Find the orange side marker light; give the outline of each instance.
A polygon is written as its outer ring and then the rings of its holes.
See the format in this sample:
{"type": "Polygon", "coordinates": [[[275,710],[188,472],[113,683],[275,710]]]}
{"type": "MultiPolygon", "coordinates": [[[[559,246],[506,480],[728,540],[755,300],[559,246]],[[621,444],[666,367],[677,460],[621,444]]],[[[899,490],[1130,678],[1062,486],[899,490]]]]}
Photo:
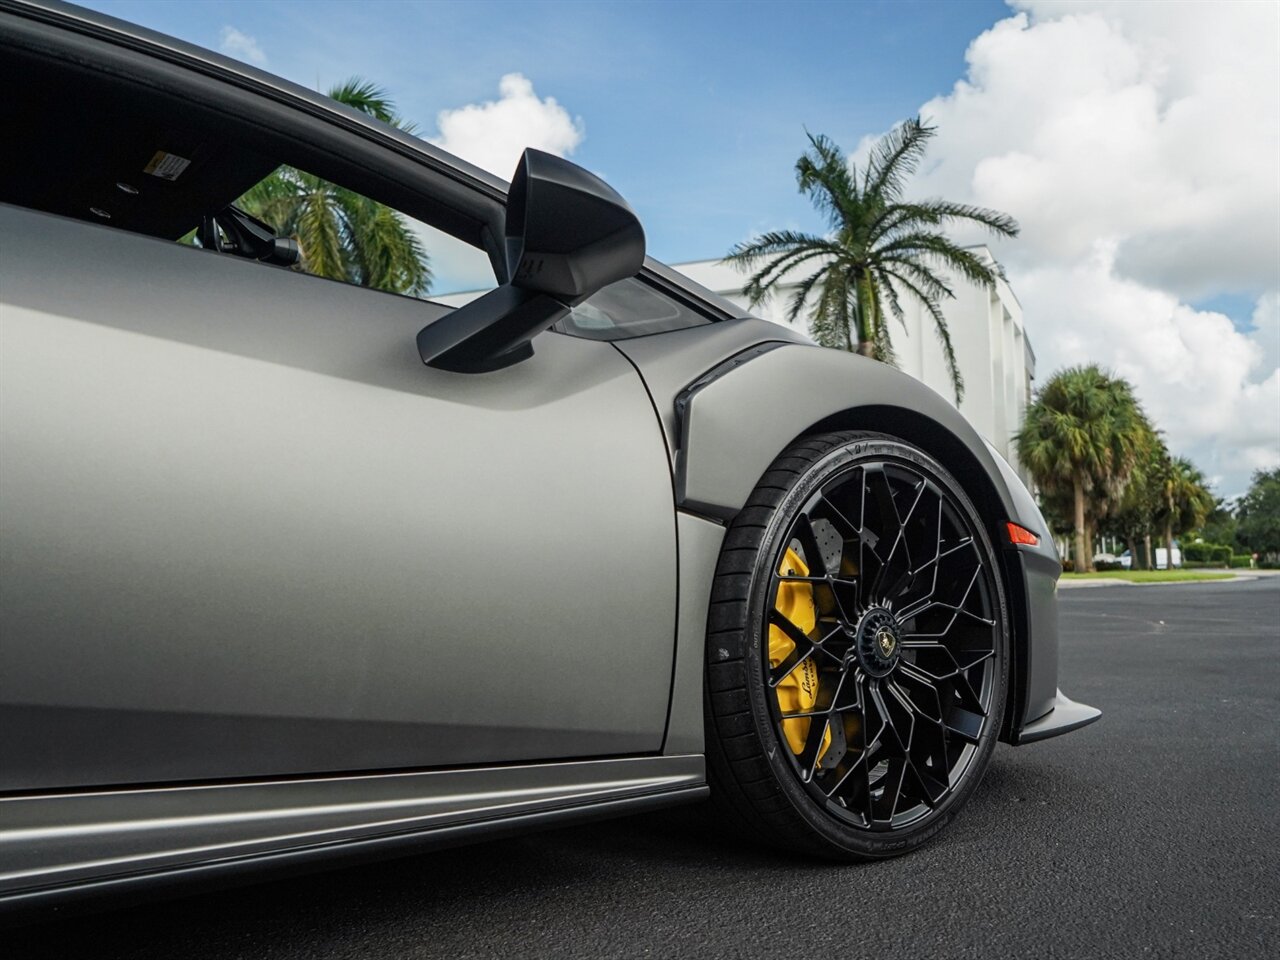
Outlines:
{"type": "Polygon", "coordinates": [[[1011,521],[1006,524],[1010,542],[1016,545],[1021,544],[1036,546],[1039,542],[1039,536],[1033,532],[1011,521]]]}

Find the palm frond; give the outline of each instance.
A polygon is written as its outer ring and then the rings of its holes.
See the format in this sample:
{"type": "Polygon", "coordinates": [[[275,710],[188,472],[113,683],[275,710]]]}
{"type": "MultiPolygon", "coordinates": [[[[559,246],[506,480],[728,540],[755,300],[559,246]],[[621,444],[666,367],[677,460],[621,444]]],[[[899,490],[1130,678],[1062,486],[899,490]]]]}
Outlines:
{"type": "Polygon", "coordinates": [[[789,231],[767,234],[748,243],[739,245],[725,259],[725,263],[750,268],[767,259],[766,263],[751,273],[744,285],[744,292],[753,307],[767,300],[774,285],[793,269],[816,258],[838,259],[842,252],[840,248],[821,238],[789,231]]]}
{"type": "Polygon", "coordinates": [[[307,272],[332,279],[351,281],[350,258],[347,247],[350,230],[330,184],[320,178],[305,174],[300,174],[301,193],[298,214],[298,239],[302,250],[303,262],[307,272]]]}
{"type": "Polygon", "coordinates": [[[724,262],[749,268],[755,266],[761,259],[779,254],[789,253],[801,248],[823,248],[835,255],[842,254],[842,250],[828,238],[790,230],[766,232],[750,240],[736,244],[725,258],[724,262]]]}
{"type": "Polygon", "coordinates": [[[930,298],[938,301],[954,299],[955,295],[951,287],[931,269],[929,265],[918,258],[910,256],[895,255],[877,259],[873,266],[875,270],[891,269],[906,276],[930,298]]]}
{"type": "Polygon", "coordinates": [[[825,215],[832,229],[839,229],[852,211],[857,209],[859,198],[857,184],[846,156],[829,137],[806,133],[811,146],[797,161],[795,171],[799,190],[808,196],[816,208],[825,215]]]}
{"type": "Polygon", "coordinates": [[[397,121],[394,104],[385,90],[372,82],[359,77],[351,77],[346,81],[331,88],[327,94],[330,98],[393,126],[397,121]]]}
{"type": "Polygon", "coordinates": [[[404,218],[391,208],[355,194],[347,193],[342,202],[352,234],[359,240],[350,244],[353,260],[357,268],[354,280],[362,285],[401,294],[420,296],[430,287],[431,274],[426,253],[418,234],[410,228],[404,218]]]}
{"type": "Polygon", "coordinates": [[[882,324],[877,329],[873,340],[874,354],[875,359],[895,367],[898,367],[898,359],[887,327],[882,324]]]}
{"type": "Polygon", "coordinates": [[[977,285],[985,287],[993,286],[998,276],[996,269],[971,250],[959,246],[943,234],[918,232],[902,236],[874,251],[874,259],[924,259],[946,267],[977,285]]]}
{"type": "Polygon", "coordinates": [[[878,285],[878,289],[884,296],[889,305],[892,314],[906,333],[905,312],[902,307],[899,295],[893,284],[888,279],[888,274],[886,273],[884,282],[878,285]]]}
{"type": "Polygon", "coordinates": [[[904,203],[892,203],[883,206],[866,225],[865,234],[867,246],[872,249],[883,241],[888,242],[902,232],[934,227],[939,221],[926,209],[914,204],[904,203]]]}
{"type": "Polygon", "coordinates": [[[936,127],[924,124],[917,116],[904,121],[884,135],[876,145],[867,161],[862,192],[865,196],[891,202],[899,198],[908,178],[918,167],[926,151],[928,142],[936,133],[936,127]]]}
{"type": "Polygon", "coordinates": [[[922,216],[927,216],[931,222],[941,224],[959,222],[968,222],[978,224],[997,236],[1005,238],[1013,238],[1019,235],[1020,227],[1016,219],[1008,214],[985,207],[936,199],[931,199],[904,205],[920,211],[922,216]]]}
{"type": "Polygon", "coordinates": [[[815,272],[797,284],[789,302],[786,315],[788,322],[794,324],[807,304],[814,287],[825,278],[828,269],[825,267],[815,272]]]}
{"type": "Polygon", "coordinates": [[[297,170],[286,165],[282,165],[236,200],[235,205],[271,226],[279,236],[296,236],[298,232],[298,216],[305,193],[297,170]]]}
{"type": "Polygon", "coordinates": [[[845,275],[837,271],[827,271],[824,276],[818,301],[815,308],[811,324],[811,335],[821,346],[850,351],[854,349],[850,311],[851,292],[845,275]]]}
{"type": "Polygon", "coordinates": [[[959,367],[948,325],[937,298],[928,294],[913,282],[894,270],[887,268],[881,268],[888,279],[887,284],[897,281],[922,304],[932,319],[935,333],[942,348],[957,405],[962,402],[964,394],[964,380],[959,367]]]}

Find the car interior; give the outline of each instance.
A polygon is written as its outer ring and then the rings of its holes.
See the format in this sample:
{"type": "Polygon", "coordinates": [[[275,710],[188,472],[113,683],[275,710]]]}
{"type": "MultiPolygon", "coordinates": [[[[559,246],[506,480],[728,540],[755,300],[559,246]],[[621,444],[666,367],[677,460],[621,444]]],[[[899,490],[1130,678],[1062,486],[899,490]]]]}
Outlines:
{"type": "MultiPolygon", "coordinates": [[[[356,163],[291,137],[285,137],[250,119],[168,93],[142,81],[4,44],[2,49],[7,86],[23,93],[0,104],[0,117],[6,129],[36,131],[38,135],[12,138],[4,151],[0,201],[172,241],[180,240],[223,211],[282,164],[303,169],[391,207],[482,250],[496,209],[460,210],[422,191],[423,183],[399,184],[360,169],[356,163]]],[[[253,250],[242,244],[226,244],[222,252],[250,256],[253,250]]],[[[429,180],[431,172],[422,167],[417,174],[429,180]]]]}

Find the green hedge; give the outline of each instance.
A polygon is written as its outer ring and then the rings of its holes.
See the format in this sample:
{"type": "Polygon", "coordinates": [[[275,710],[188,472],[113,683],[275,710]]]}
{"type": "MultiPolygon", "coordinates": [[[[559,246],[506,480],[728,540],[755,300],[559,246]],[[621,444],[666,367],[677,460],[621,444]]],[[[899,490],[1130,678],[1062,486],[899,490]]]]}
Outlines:
{"type": "Polygon", "coordinates": [[[1230,565],[1231,568],[1250,568],[1252,565],[1252,560],[1250,555],[1236,555],[1231,558],[1230,565]]]}
{"type": "Polygon", "coordinates": [[[1185,566],[1185,561],[1226,566],[1232,562],[1234,552],[1231,546],[1201,542],[1187,544],[1182,549],[1182,555],[1185,566]]]}

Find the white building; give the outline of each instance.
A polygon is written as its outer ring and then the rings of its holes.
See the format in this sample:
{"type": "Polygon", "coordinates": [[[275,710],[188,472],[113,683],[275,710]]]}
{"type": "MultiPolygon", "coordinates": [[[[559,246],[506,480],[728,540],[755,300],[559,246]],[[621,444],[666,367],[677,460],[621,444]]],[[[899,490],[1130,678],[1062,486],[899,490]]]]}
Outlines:
{"type": "MultiPolygon", "coordinates": [[[[1035,357],[1025,333],[1021,307],[1007,283],[999,280],[991,291],[962,278],[945,277],[956,298],[941,304],[965,386],[961,411],[977,430],[1027,479],[1018,462],[1012,437],[1021,427],[1035,371],[1035,357]]],[[[941,345],[934,331],[934,323],[924,308],[909,296],[900,298],[905,315],[905,330],[892,315],[887,320],[900,369],[924,382],[954,405],[955,400],[941,345]]],[[[685,275],[741,306],[748,303],[742,292],[744,274],[716,259],[671,265],[685,275]]],[[[765,304],[751,310],[755,315],[788,326],[785,316],[793,285],[783,284],[765,304]]],[[[994,265],[994,258],[985,246],[969,248],[994,265]]],[[[796,322],[807,333],[807,313],[802,313],[796,322]]]]}

